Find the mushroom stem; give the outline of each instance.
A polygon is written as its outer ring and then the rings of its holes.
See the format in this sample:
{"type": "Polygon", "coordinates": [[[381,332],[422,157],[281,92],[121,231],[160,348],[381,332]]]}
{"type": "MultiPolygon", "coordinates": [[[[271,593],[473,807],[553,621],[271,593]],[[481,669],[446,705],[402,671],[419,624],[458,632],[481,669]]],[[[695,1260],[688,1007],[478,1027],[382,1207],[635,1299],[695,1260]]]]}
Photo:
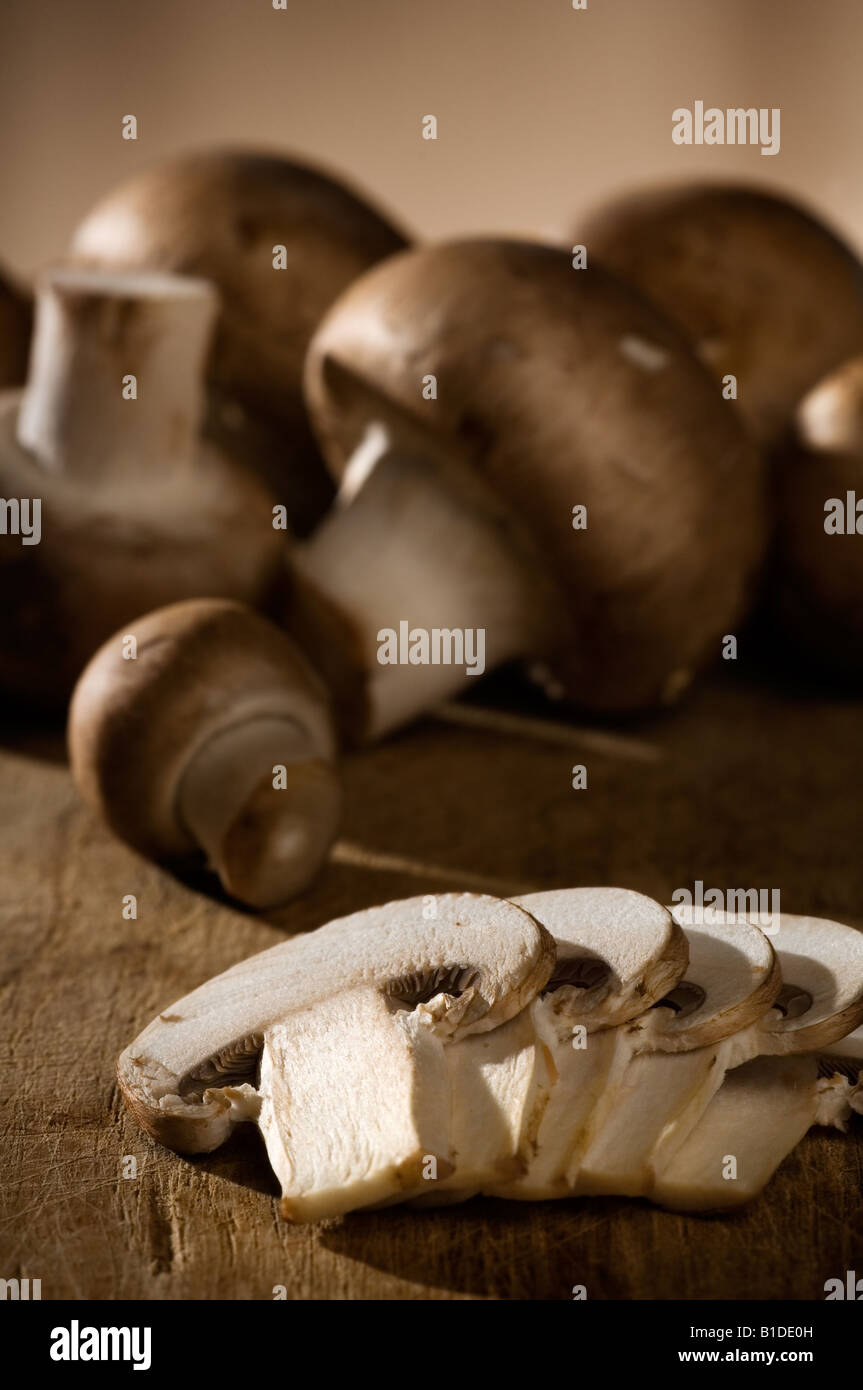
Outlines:
{"type": "MultiPolygon", "coordinates": [[[[350,459],[333,509],[311,540],[296,552],[296,568],[310,590],[297,604],[323,603],[347,625],[350,645],[361,670],[366,737],[375,738],[416,716],[429,706],[471,685],[471,677],[531,651],[541,625],[524,562],[508,526],[456,481],[445,464],[413,441],[404,444],[384,423],[372,423],[350,459]]],[[[329,635],[306,611],[289,619],[319,670],[333,664],[324,649],[329,635]]]]}
{"type": "Polygon", "coordinates": [[[204,409],[203,368],[218,303],[214,289],[205,281],[158,273],[108,273],[62,268],[50,273],[39,290],[29,379],[22,398],[17,429],[18,440],[47,471],[69,475],[76,481],[134,490],[150,488],[156,476],[177,477],[178,468],[191,467],[204,409]]]}
{"type": "Polygon", "coordinates": [[[215,733],[197,750],[184,772],[177,791],[177,817],[204,852],[228,893],[254,906],[265,907],[281,902],[306,885],[325,857],[337,828],[340,809],[339,781],[327,761],[311,754],[308,731],[298,722],[274,715],[232,725],[215,733]]]}

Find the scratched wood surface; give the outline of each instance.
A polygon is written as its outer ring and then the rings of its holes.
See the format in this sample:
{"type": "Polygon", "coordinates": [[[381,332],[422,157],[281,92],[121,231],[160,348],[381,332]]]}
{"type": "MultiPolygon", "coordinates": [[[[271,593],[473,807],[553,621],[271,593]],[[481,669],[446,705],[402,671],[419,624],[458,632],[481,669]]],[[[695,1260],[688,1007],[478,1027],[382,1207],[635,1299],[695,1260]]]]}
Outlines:
{"type": "Polygon", "coordinates": [[[255,1132],[241,1130],[221,1152],[192,1162],[158,1148],[143,1137],[119,1104],[112,1066],[119,1050],[154,1013],[206,978],[245,956],[341,913],[387,899],[449,887],[496,890],[598,883],[626,885],[661,898],[697,879],[723,887],[779,886],[784,908],[859,921],[863,916],[860,796],[861,705],[722,674],[706,682],[682,710],[628,730],[631,745],[586,732],[556,740],[431,720],[345,763],[346,825],[332,864],[313,890],[293,907],[263,918],[241,914],[142,860],[110,837],[78,802],[57,735],[6,716],[0,757],[0,875],[3,949],[0,959],[0,1114],[0,1276],[42,1278],[43,1298],[269,1298],[278,1284],[293,1298],[569,1298],[574,1284],[585,1284],[590,1298],[820,1298],[826,1279],[863,1266],[863,1120],[849,1136],[811,1134],[785,1164],[765,1196],[735,1216],[682,1218],[637,1202],[593,1198],[539,1206],[483,1201],[437,1211],[386,1210],[306,1229],[288,1226],[277,1217],[274,1184],[255,1132]],[[588,766],[588,790],[572,791],[569,770],[578,761],[588,766]],[[121,899],[133,892],[139,901],[138,921],[123,920],[121,899]],[[124,1156],[137,1157],[138,1177],[122,1177],[124,1156]]]}

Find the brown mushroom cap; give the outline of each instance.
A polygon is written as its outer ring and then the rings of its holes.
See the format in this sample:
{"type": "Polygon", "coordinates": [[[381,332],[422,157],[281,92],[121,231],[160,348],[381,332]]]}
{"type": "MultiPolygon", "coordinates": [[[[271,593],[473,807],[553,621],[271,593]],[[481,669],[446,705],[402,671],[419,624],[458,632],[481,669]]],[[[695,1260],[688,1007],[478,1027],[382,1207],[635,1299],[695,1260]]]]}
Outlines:
{"type": "Polygon", "coordinates": [[[0,273],[0,388],[20,385],[25,379],[32,326],[32,302],[4,276],[0,273]]]}
{"type": "Polygon", "coordinates": [[[776,550],[769,595],[774,615],[789,635],[795,651],[804,650],[824,671],[863,678],[863,534],[833,534],[825,530],[825,503],[836,498],[844,511],[848,492],[863,501],[863,357],[857,357],[836,370],[805,397],[796,415],[797,437],[783,453],[777,473],[778,520],[776,550]]]}
{"type": "Polygon", "coordinates": [[[153,858],[170,860],[190,855],[200,846],[187,812],[216,828],[221,876],[233,895],[261,906],[284,900],[306,883],[327,852],[337,825],[340,797],[331,762],[336,746],[326,692],[295,647],[274,625],[239,602],[194,599],[150,613],[111,638],[93,657],[75,688],[69,712],[69,747],[72,770],[82,795],[120,838],[153,858]],[[248,767],[249,731],[263,730],[266,749],[276,753],[248,767]],[[276,759],[289,768],[287,788],[275,790],[272,775],[276,759]],[[124,657],[124,637],[136,638],[136,658],[124,657]]]}
{"type": "Polygon", "coordinates": [[[314,493],[297,501],[299,530],[311,522],[329,499],[322,483],[316,483],[316,451],[305,419],[300,386],[304,355],[315,327],[336,296],[367,267],[406,245],[404,237],[381,214],[340,182],[299,163],[278,156],[237,152],[212,152],[162,163],[122,183],[98,203],[75,232],[71,250],[75,261],[92,265],[169,270],[208,278],[217,284],[223,302],[208,375],[220,398],[210,428],[225,446],[239,445],[272,481],[277,474],[273,451],[314,493]],[[287,268],[274,270],[273,247],[286,246],[287,268]]]}
{"type": "Polygon", "coordinates": [[[799,400],[821,377],[863,346],[863,266],[841,240],[810,212],[785,197],[745,186],[689,185],[648,190],[621,198],[577,221],[571,238],[647,296],[683,330],[699,356],[718,379],[730,373],[737,377],[739,409],[758,440],[772,443],[784,431],[799,400]]]}
{"type": "Polygon", "coordinates": [[[499,507],[524,557],[526,582],[550,579],[537,632],[537,649],[551,660],[573,700],[589,707],[620,711],[669,699],[695,669],[719,652],[719,639],[741,613],[762,546],[761,469],[734,413],[673,328],[644,299],[599,268],[574,271],[568,255],[550,246],[477,240],[405,252],[368,272],[335,304],[312,341],[306,371],[307,400],[330,466],[339,476],[370,420],[381,419],[416,452],[452,462],[451,472],[480,485],[490,512],[499,507]],[[572,508],[587,505],[587,530],[572,530],[572,508]],[[423,376],[437,378],[437,400],[422,399],[423,376]]]}

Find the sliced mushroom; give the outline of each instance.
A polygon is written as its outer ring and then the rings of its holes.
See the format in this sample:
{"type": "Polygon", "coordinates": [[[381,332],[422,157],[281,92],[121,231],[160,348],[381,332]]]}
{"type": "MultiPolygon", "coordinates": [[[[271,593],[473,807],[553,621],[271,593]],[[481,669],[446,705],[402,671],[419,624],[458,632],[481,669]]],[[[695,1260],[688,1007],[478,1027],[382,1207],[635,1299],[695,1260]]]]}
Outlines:
{"type": "Polygon", "coordinates": [[[651,1183],[653,1150],[662,1142],[668,1126],[680,1117],[701,1113],[722,1080],[714,1086],[712,1077],[723,1072],[722,1060],[734,1054],[737,1035],[765,1015],[778,996],[783,982],[770,941],[758,928],[745,923],[713,923],[686,932],[691,956],[684,982],[648,1014],[618,1032],[611,1075],[598,1105],[594,1108],[567,1169],[567,1183],[579,1193],[641,1194],[651,1183]]]}
{"type": "Polygon", "coordinates": [[[672,699],[718,650],[719,639],[743,610],[763,542],[760,468],[738,422],[718,398],[711,378],[654,309],[599,268],[573,272],[569,257],[549,246],[476,241],[405,252],[362,276],[331,309],[311,343],[306,373],[307,398],[328,462],[341,483],[337,506],[297,559],[301,573],[287,622],[338,693],[357,736],[375,736],[407,720],[432,702],[471,683],[458,634],[483,634],[482,669],[522,656],[546,658],[574,702],[596,709],[623,710],[672,699]],[[439,634],[446,653],[423,660],[421,634],[439,634]],[[387,632],[399,634],[400,660],[380,660],[387,632]],[[633,341],[652,347],[651,365],[629,349],[633,341]],[[573,510],[586,507],[586,529],[573,529],[573,510]],[[414,654],[405,650],[414,632],[421,635],[414,654]]]}
{"type": "MultiPolygon", "coordinates": [[[[422,1019],[433,1035],[449,1039],[494,1028],[520,1011],[546,982],[554,965],[554,940],[528,913],[511,904],[480,895],[447,893],[434,899],[414,898],[355,913],[251,958],[201,986],[155,1019],[123,1053],[118,1062],[119,1086],[132,1113],[151,1137],[183,1153],[209,1152],[225,1141],[235,1123],[253,1117],[260,1104],[269,1106],[268,1143],[282,1146],[292,1124],[321,1128],[327,1106],[352,1108],[359,1100],[330,1073],[321,1073],[309,1094],[310,1111],[283,1116],[278,1107],[278,1091],[260,1101],[249,1095],[268,1032],[297,1012],[325,1002],[330,1019],[341,1018],[343,1049],[362,1051],[363,1039],[352,1026],[350,1006],[343,1014],[336,998],[357,989],[379,994],[396,1006],[422,1007],[422,1019]]],[[[391,1047],[403,1050],[407,1034],[394,1015],[370,1005],[369,1012],[386,1024],[391,1047]]],[[[387,1071],[380,1071],[368,1082],[386,1099],[387,1071]]],[[[275,1034],[270,1059],[283,1055],[284,1042],[275,1034]]],[[[305,1072],[312,1082],[317,1073],[312,1061],[305,1072]]],[[[399,1096],[408,1097],[410,1088],[403,1085],[399,1096]]],[[[276,1156],[281,1171],[286,1160],[276,1156]]]]}
{"type": "Polygon", "coordinates": [[[284,576],[284,536],[273,529],[273,499],[247,471],[198,438],[203,405],[202,366],[216,308],[215,292],[205,282],[155,274],[113,274],[65,270],[52,272],[40,289],[30,373],[24,392],[7,394],[0,403],[0,492],[40,519],[36,540],[9,533],[1,537],[0,568],[4,601],[0,609],[0,653],[3,689],[21,696],[64,701],[82,668],[100,642],[141,613],[178,599],[203,596],[241,599],[259,607],[271,604],[284,576]]]}
{"type": "Polygon", "coordinates": [[[758,1195],[784,1159],[814,1123],[843,1128],[849,1112],[848,1083],[843,1079],[819,1080],[817,1060],[809,1055],[758,1058],[729,1072],[707,1110],[667,1168],[658,1177],[651,1195],[656,1203],[677,1210],[726,1209],[739,1206],[758,1195]]]}
{"type": "Polygon", "coordinates": [[[28,297],[0,272],[0,388],[16,387],[23,383],[25,378],[32,326],[32,305],[28,297]]]}
{"type": "Polygon", "coordinates": [[[219,444],[258,466],[287,508],[298,535],[308,531],[326,507],[332,494],[308,427],[300,387],[303,360],[312,332],[335,297],[367,267],[405,246],[404,237],[366,201],[337,180],[307,166],[277,156],[238,151],[217,151],[170,160],[131,177],[100,201],[75,232],[71,256],[81,264],[116,269],[146,269],[200,275],[214,282],[221,294],[221,311],[207,375],[212,387],[209,429],[219,444]]]}
{"type": "MultiPolygon", "coordinates": [[[[445,1059],[446,1035],[425,1003],[364,986],[323,1000],[272,1025],[264,1036],[258,1092],[258,1122],[271,1164],[282,1188],[281,1213],[292,1221],[316,1221],[361,1207],[405,1199],[452,1171],[450,1105],[445,1059]]],[[[457,998],[459,983],[440,982],[440,990],[457,998]]]]}
{"type": "Polygon", "coordinates": [[[566,1160],[579,1113],[595,1099],[605,1081],[612,1050],[605,1044],[614,1026],[636,1016],[662,997],[683,976],[688,958],[685,936],[661,905],[638,893],[614,888],[584,888],[536,893],[513,899],[554,934],[557,957],[554,972],[540,995],[508,1024],[482,1036],[467,1038],[447,1050],[446,1058],[452,1101],[452,1143],[456,1170],[422,1197],[423,1204],[462,1199],[480,1190],[524,1199],[542,1192],[566,1160]],[[576,1047],[573,1033],[580,1025],[588,1035],[585,1047],[576,1047]]]}
{"type": "Polygon", "coordinates": [[[202,849],[229,894],[258,908],[282,902],[304,888],[320,867],[335,836],[340,810],[340,788],[333,766],[335,737],[326,693],[291,642],[275,626],[242,605],[220,600],[192,600],[153,612],[113,636],[90,661],[74,691],[69,714],[69,749],[73,774],[85,799],[120,837],[151,857],[175,861],[202,849]]]}
{"type": "MultiPolygon", "coordinates": [[[[782,913],[773,940],[782,977],[781,986],[772,1007],[748,1027],[714,1044],[679,1057],[654,1054],[637,1057],[626,1071],[626,1099],[617,1108],[595,1156],[603,1190],[620,1195],[646,1195],[696,1127],[729,1072],[761,1054],[784,1054],[827,1049],[863,1016],[863,935],[842,924],[782,913]]],[[[753,928],[743,917],[722,916],[725,926],[738,926],[748,937],[753,928]]],[[[675,907],[674,915],[689,930],[693,911],[675,907]]]]}
{"type": "Polygon", "coordinates": [[[775,553],[770,580],[770,608],[795,652],[805,651],[827,672],[863,677],[863,366],[863,356],[854,357],[829,375],[804,398],[796,414],[796,434],[782,454],[777,490],[778,521],[775,553]]]}
{"type": "Polygon", "coordinates": [[[853,1109],[863,1115],[863,1026],[848,1034],[827,1047],[825,1054],[819,1058],[819,1072],[822,1077],[844,1076],[851,1083],[850,1103],[853,1109]]]}
{"type": "Polygon", "coordinates": [[[650,298],[684,333],[715,377],[736,376],[739,408],[755,437],[764,445],[780,441],[801,398],[828,372],[863,347],[863,267],[852,252],[817,216],[791,200],[754,187],[690,184],[629,195],[583,219],[574,235],[598,259],[650,298]]]}
{"type": "Polygon", "coordinates": [[[778,918],[776,935],[772,938],[781,963],[783,986],[776,1013],[765,1016],[759,1027],[759,1051],[776,1055],[794,1052],[826,1052],[863,1023],[863,932],[840,922],[782,912],[778,918]]]}

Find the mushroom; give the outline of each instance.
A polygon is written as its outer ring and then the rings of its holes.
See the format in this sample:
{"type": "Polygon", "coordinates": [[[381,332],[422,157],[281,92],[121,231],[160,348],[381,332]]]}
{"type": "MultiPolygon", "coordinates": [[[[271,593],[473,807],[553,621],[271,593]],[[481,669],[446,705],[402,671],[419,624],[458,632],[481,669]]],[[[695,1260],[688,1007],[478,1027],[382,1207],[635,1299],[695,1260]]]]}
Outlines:
{"type": "Polygon", "coordinates": [[[469,674],[516,657],[548,660],[572,701],[596,710],[621,711],[675,699],[698,667],[710,660],[744,604],[762,542],[759,467],[738,423],[718,398],[709,376],[651,307],[600,269],[573,272],[569,258],[550,246],[478,240],[405,252],[366,273],[336,303],[312,340],[306,374],[309,406],[330,466],[342,480],[337,505],[297,559],[301,577],[286,622],[334,687],[355,733],[375,737],[470,682],[469,674]],[[587,529],[573,529],[573,508],[587,507],[587,529]],[[480,665],[467,653],[471,633],[484,648],[480,665]],[[633,342],[652,347],[651,366],[629,349],[633,342]],[[382,646],[393,633],[401,647],[394,663],[382,646]],[[423,399],[424,383],[436,382],[437,399],[423,399]]]}
{"type": "MultiPolygon", "coordinates": [[[[712,1045],[680,1056],[654,1053],[637,1056],[627,1067],[622,1093],[607,1124],[593,1144],[579,1176],[579,1191],[600,1191],[623,1195],[646,1195],[701,1119],[728,1072],[760,1055],[825,1050],[863,1019],[863,935],[842,924],[783,913],[774,943],[781,977],[774,972],[775,999],[755,1022],[712,1045]]],[[[748,947],[757,928],[739,916],[718,914],[713,920],[732,932],[731,941],[748,947]]],[[[693,915],[690,909],[674,908],[675,918],[690,932],[693,915]]]]}
{"type": "Polygon", "coordinates": [[[145,269],[193,274],[211,279],[221,292],[221,311],[207,373],[212,388],[208,429],[219,444],[256,465],[287,508],[297,534],[305,534],[325,510],[332,493],[308,427],[300,389],[303,358],[314,328],[336,296],[368,266],[405,246],[404,237],[380,213],[341,182],[310,167],[282,157],[238,151],[215,151],[174,159],[137,174],[113,189],[87,216],[74,235],[71,252],[77,263],[114,269],[145,269]]]}
{"type": "Polygon", "coordinates": [[[0,388],[17,387],[24,381],[32,327],[32,306],[28,297],[0,272],[0,388]]]}
{"type": "Polygon", "coordinates": [[[638,893],[614,888],[582,888],[534,893],[513,899],[552,932],[556,947],[556,966],[544,989],[518,1016],[489,1034],[467,1038],[447,1050],[446,1059],[452,1102],[452,1144],[457,1156],[455,1172],[419,1200],[423,1205],[462,1200],[480,1190],[521,1198],[545,1194],[550,1177],[564,1165],[580,1117],[595,1102],[607,1078],[615,1026],[636,1017],[678,983],[687,965],[686,937],[663,906],[638,893]],[[574,1034],[580,1026],[588,1034],[583,1047],[575,1047],[574,1034]]]}
{"type": "Polygon", "coordinates": [[[863,355],[849,360],[822,380],[802,401],[796,415],[796,434],[783,453],[777,497],[778,515],[776,550],[770,578],[772,614],[792,638],[795,650],[807,650],[823,669],[860,678],[863,674],[863,374],[863,355]]]}
{"type": "Polygon", "coordinates": [[[117,1075],[124,1099],[141,1126],[155,1139],[183,1153],[210,1152],[224,1142],[235,1124],[252,1118],[261,1125],[272,1161],[284,1184],[285,1214],[299,1219],[397,1195],[421,1176],[426,1157],[449,1162],[438,1119],[424,1119],[426,1105],[437,1118],[447,1097],[437,1092],[441,1047],[450,1039],[494,1028],[516,1014],[546,982],[554,963],[554,941],[528,913],[506,902],[474,894],[443,894],[434,899],[416,898],[361,911],[273,947],[214,978],[158,1016],[120,1056],[117,1075]],[[369,1135],[363,1168],[357,1165],[353,1144],[359,1134],[369,1135]]]}
{"type": "Polygon", "coordinates": [[[819,380],[849,356],[863,349],[863,267],[847,246],[809,210],[784,197],[752,186],[690,184],[643,191],[617,200],[581,220],[574,236],[598,260],[650,298],[685,334],[699,357],[720,381],[731,373],[737,380],[739,409],[756,440],[770,446],[780,441],[800,400],[819,380]]]}
{"type": "Polygon", "coordinates": [[[20,507],[20,535],[8,527],[0,545],[2,685],[8,693],[50,701],[64,700],[91,653],[114,631],[143,612],[175,600],[200,596],[234,598],[262,607],[272,603],[282,581],[285,539],[273,527],[273,499],[247,470],[198,438],[203,405],[202,367],[216,307],[214,290],[203,281],[153,273],[115,274],[66,269],[52,272],[40,288],[29,379],[22,393],[7,393],[0,402],[0,494],[20,507]]]}
{"type": "Polygon", "coordinates": [[[83,797],[117,835],[145,854],[161,860],[180,860],[202,850],[229,895],[258,908],[279,904],[304,888],[324,861],[336,832],[340,808],[339,784],[333,766],[335,739],[326,693],[291,642],[273,624],[239,603],[222,600],[191,600],[157,610],[115,634],[91,659],[75,688],[70,707],[68,737],[72,771],[83,797]]]}
{"type": "Polygon", "coordinates": [[[700,1121],[655,1184],[651,1197],[658,1204],[678,1211],[727,1209],[741,1205],[758,1195],[784,1159],[814,1123],[843,1129],[850,1111],[848,1082],[843,1078],[819,1079],[817,1058],[808,1054],[758,1058],[729,1072],[700,1121]]]}

